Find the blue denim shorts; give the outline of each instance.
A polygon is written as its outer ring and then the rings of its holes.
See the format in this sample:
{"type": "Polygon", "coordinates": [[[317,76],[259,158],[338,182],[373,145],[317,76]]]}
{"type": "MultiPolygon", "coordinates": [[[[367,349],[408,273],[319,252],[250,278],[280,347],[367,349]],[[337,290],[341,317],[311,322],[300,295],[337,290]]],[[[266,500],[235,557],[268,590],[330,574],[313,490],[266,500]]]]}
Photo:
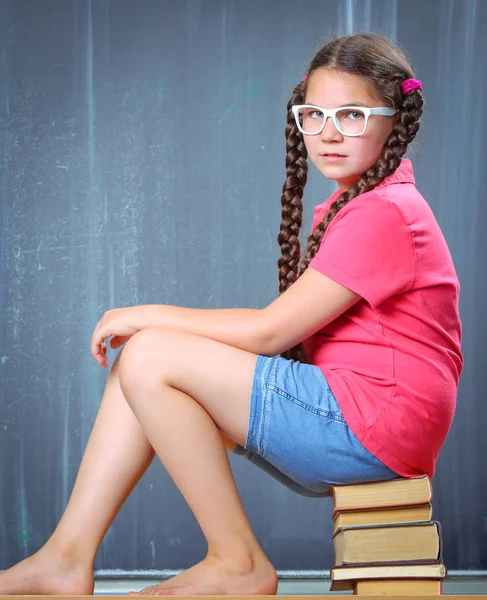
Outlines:
{"type": "Polygon", "coordinates": [[[387,480],[401,477],[378,459],[361,444],[347,425],[336,399],[319,367],[278,356],[271,357],[258,355],[254,375],[247,436],[245,448],[238,444],[235,453],[244,457],[292,490],[304,496],[321,497],[330,496],[330,484],[347,484],[371,481],[387,480]]]}

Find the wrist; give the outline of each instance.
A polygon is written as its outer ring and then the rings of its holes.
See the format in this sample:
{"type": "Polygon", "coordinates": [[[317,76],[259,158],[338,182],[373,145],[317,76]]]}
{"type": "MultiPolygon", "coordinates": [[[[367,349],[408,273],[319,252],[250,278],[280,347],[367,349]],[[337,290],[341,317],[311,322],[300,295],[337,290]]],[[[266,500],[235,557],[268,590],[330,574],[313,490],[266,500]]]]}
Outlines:
{"type": "Polygon", "coordinates": [[[132,314],[131,316],[134,327],[140,331],[149,327],[149,321],[148,317],[149,305],[138,305],[131,307],[132,314]]]}

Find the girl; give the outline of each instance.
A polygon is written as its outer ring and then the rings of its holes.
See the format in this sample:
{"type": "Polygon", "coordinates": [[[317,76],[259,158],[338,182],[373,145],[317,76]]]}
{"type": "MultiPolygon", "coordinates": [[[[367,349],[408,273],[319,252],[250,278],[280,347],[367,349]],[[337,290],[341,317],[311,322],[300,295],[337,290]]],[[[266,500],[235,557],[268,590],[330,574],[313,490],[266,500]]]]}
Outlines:
{"type": "Polygon", "coordinates": [[[171,580],[141,591],[148,595],[276,594],[278,582],[276,572],[252,532],[233,479],[226,448],[243,455],[300,494],[326,497],[331,485],[434,473],[437,457],[451,425],[463,360],[460,348],[459,285],[448,247],[430,208],[416,188],[411,161],[402,157],[418,131],[423,107],[422,88],[403,52],[394,43],[374,33],[338,38],[319,50],[287,106],[287,175],[282,198],[281,255],[279,262],[280,296],[264,309],[205,310],[153,305],[114,309],[104,314],[94,330],[91,351],[96,360],[107,368],[105,339],[114,349],[126,344],[114,362],[68,506],[52,536],[38,552],[0,575],[0,594],[93,594],[93,568],[96,551],[120,507],[157,454],[196,516],[209,545],[206,558],[171,580]],[[338,183],[338,189],[315,210],[313,226],[298,273],[303,190],[307,181],[307,156],[322,175],[338,183]]]}

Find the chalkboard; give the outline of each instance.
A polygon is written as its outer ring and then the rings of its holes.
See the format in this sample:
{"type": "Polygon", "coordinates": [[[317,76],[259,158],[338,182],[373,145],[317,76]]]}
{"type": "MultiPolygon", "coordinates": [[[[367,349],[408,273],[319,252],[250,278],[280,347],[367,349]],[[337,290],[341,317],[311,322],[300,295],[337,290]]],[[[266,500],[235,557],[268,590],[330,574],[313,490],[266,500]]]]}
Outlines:
{"type": "MultiPolygon", "coordinates": [[[[188,0],[184,2],[137,0],[0,0],[0,519],[0,568],[6,568],[37,550],[46,541],[64,511],[96,415],[108,374],[91,357],[89,346],[94,326],[106,309],[137,304],[170,304],[199,308],[264,307],[278,295],[277,265],[281,191],[285,176],[285,120],[287,100],[318,47],[337,35],[376,30],[396,39],[407,52],[423,84],[426,103],[422,129],[407,155],[413,162],[418,187],[433,208],[450,248],[462,286],[461,305],[465,367],[460,386],[457,414],[434,475],[434,517],[443,524],[446,563],[450,570],[487,569],[486,371],[485,367],[487,240],[486,167],[485,71],[487,2],[386,0],[355,3],[336,1],[188,0]]],[[[96,557],[96,569],[184,569],[203,558],[207,546],[195,518],[161,463],[156,459],[115,519],[96,557]]],[[[248,516],[260,543],[277,569],[327,571],[333,564],[331,500],[298,496],[237,455],[229,457],[248,516]]],[[[311,167],[304,198],[303,241],[309,233],[313,208],[336,188],[311,167]]]]}

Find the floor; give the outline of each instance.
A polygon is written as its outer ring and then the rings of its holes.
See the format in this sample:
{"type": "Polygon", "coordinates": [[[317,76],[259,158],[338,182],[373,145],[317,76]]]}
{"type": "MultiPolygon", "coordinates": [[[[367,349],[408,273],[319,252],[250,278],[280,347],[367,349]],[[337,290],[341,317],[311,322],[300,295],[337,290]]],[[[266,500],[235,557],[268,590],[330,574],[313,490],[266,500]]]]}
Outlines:
{"type": "MultiPolygon", "coordinates": [[[[351,592],[330,592],[330,579],[292,579],[284,578],[279,580],[278,595],[351,595],[351,592]]],[[[137,578],[100,578],[95,579],[95,595],[124,595],[131,590],[138,590],[156,583],[161,579],[137,578]]],[[[447,578],[443,583],[443,595],[487,595],[487,572],[481,577],[464,577],[452,576],[447,578]]]]}

